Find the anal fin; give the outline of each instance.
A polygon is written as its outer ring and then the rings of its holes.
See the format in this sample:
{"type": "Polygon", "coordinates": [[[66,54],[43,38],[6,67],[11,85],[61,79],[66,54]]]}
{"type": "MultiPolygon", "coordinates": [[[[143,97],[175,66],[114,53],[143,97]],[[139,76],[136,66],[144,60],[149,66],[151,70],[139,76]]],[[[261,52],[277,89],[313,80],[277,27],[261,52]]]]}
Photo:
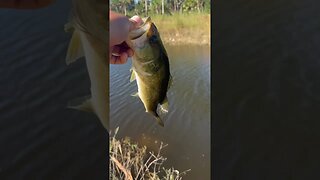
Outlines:
{"type": "Polygon", "coordinates": [[[165,97],[165,98],[161,104],[160,105],[160,109],[162,113],[168,113],[169,109],[169,103],[167,97],[165,97]]]}

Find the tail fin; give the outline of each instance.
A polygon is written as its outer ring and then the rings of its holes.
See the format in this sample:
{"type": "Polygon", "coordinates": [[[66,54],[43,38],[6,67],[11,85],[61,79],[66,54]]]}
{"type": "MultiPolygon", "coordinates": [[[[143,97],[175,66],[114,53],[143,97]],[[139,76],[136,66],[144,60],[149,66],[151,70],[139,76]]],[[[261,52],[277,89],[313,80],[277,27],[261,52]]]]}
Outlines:
{"type": "Polygon", "coordinates": [[[156,113],[158,112],[150,112],[156,119],[157,123],[162,127],[164,127],[164,124],[162,120],[158,114],[156,113]]]}
{"type": "Polygon", "coordinates": [[[162,127],[164,127],[164,124],[160,117],[158,116],[159,117],[155,117],[157,121],[158,124],[162,127]]]}

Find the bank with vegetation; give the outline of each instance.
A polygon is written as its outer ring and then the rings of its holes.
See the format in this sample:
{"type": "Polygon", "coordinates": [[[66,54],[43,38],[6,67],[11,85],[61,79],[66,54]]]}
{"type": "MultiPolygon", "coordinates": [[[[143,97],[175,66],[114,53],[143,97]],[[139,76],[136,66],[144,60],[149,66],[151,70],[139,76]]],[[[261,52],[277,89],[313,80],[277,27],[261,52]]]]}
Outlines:
{"type": "Polygon", "coordinates": [[[163,42],[166,44],[193,44],[210,45],[210,0],[111,0],[110,6],[112,10],[126,15],[130,17],[134,15],[138,15],[142,17],[150,16],[158,28],[163,42]]]}
{"type": "Polygon", "coordinates": [[[158,29],[160,33],[162,40],[165,44],[187,44],[206,45],[210,45],[210,14],[200,13],[202,14],[185,14],[183,15],[177,14],[170,16],[151,16],[158,29]]]}

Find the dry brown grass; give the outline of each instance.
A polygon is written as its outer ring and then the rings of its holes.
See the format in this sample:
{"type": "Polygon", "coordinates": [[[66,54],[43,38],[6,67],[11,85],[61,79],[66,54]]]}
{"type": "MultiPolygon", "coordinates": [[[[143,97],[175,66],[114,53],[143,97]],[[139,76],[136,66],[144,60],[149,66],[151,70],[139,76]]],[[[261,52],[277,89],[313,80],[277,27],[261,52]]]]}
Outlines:
{"type": "Polygon", "coordinates": [[[151,16],[153,21],[156,25],[161,35],[162,41],[166,44],[206,44],[210,45],[210,14],[185,14],[181,15],[179,14],[175,14],[171,16],[165,15],[166,16],[158,15],[151,16]]]}
{"type": "Polygon", "coordinates": [[[109,175],[109,179],[116,180],[173,180],[181,180],[183,175],[185,175],[189,170],[180,173],[179,171],[172,168],[167,169],[163,167],[163,163],[167,160],[161,154],[162,149],[168,146],[161,143],[159,149],[157,153],[151,152],[147,152],[147,147],[141,147],[136,143],[131,142],[130,138],[127,137],[123,139],[119,140],[116,139],[116,136],[118,129],[117,127],[113,136],[110,135],[110,147],[109,152],[110,162],[109,175]]]}

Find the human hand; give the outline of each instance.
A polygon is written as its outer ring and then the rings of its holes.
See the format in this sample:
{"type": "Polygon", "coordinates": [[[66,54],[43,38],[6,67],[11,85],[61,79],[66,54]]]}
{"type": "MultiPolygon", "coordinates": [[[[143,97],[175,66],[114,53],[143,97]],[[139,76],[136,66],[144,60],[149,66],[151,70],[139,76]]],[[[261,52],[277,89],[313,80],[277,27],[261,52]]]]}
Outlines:
{"type": "Polygon", "coordinates": [[[128,47],[128,45],[124,42],[128,39],[129,32],[135,29],[142,23],[142,19],[138,16],[134,16],[130,19],[123,15],[111,11],[109,12],[110,18],[110,50],[110,54],[109,56],[111,65],[112,64],[123,64],[127,62],[128,57],[132,57],[134,53],[132,49],[128,47]]]}

